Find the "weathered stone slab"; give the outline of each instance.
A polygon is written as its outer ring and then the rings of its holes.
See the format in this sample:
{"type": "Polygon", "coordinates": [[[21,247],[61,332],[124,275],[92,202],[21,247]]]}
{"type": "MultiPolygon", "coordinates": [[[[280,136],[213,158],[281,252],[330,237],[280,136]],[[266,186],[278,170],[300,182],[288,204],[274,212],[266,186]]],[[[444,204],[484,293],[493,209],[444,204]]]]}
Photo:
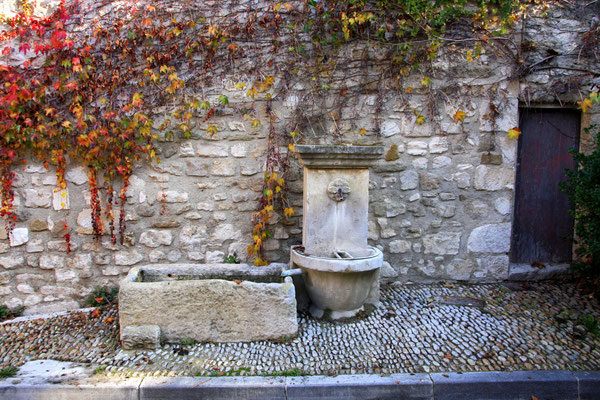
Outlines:
{"type": "Polygon", "coordinates": [[[121,340],[123,349],[128,350],[139,348],[155,349],[160,346],[160,328],[156,325],[131,325],[122,329],[121,340]]]}
{"type": "Polygon", "coordinates": [[[242,342],[260,340],[275,340],[297,336],[297,326],[295,290],[291,278],[287,277],[284,283],[278,283],[283,263],[261,268],[252,268],[245,264],[167,264],[133,268],[120,285],[119,300],[119,311],[121,338],[132,331],[126,328],[133,326],[153,325],[160,328],[162,340],[166,342],[179,342],[185,339],[218,342],[242,342]]]}
{"type": "Polygon", "coordinates": [[[503,223],[501,224],[490,224],[481,226],[474,229],[469,236],[467,245],[470,252],[495,253],[504,253],[509,251],[510,247],[510,241],[511,223],[503,223]]]}

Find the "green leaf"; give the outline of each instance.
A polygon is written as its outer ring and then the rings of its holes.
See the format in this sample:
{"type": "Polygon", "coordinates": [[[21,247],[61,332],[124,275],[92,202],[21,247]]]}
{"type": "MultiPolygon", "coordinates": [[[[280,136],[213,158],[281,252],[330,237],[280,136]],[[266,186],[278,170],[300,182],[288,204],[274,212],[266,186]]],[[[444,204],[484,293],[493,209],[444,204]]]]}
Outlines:
{"type": "Polygon", "coordinates": [[[229,104],[229,100],[227,96],[226,95],[222,95],[220,96],[219,96],[218,100],[221,104],[225,105],[229,104]]]}

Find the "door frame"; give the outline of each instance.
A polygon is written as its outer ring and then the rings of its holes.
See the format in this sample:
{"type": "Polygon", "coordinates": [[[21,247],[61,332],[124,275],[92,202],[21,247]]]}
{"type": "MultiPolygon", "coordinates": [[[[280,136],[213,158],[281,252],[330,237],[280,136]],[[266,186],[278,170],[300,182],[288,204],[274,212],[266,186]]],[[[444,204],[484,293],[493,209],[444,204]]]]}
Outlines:
{"type": "MultiPolygon", "coordinates": [[[[531,280],[541,280],[550,279],[568,276],[571,270],[571,264],[567,263],[553,264],[546,264],[544,268],[536,268],[527,263],[517,263],[510,260],[510,255],[512,252],[512,243],[515,225],[517,194],[517,188],[519,184],[517,178],[517,173],[519,166],[519,158],[520,144],[516,147],[514,179],[515,184],[513,194],[512,207],[513,205],[511,224],[511,247],[509,251],[509,268],[508,280],[518,281],[531,280]]],[[[588,134],[584,128],[590,125],[589,115],[585,113],[580,113],[578,144],[578,151],[588,152],[593,151],[593,140],[592,135],[588,134]]],[[[534,109],[578,110],[577,106],[573,104],[539,103],[528,103],[520,102],[518,108],[518,116],[519,126],[521,121],[521,109],[525,108],[534,109]]],[[[575,252],[577,246],[573,242],[572,251],[572,260],[577,260],[575,252]]]]}

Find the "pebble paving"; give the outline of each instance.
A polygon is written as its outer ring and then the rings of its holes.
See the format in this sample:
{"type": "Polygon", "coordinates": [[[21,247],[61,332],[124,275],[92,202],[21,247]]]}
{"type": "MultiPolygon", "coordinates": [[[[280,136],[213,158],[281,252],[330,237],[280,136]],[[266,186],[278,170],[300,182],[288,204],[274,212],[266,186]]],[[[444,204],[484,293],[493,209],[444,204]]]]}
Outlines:
{"type": "Polygon", "coordinates": [[[600,319],[600,307],[595,299],[580,294],[575,285],[538,283],[513,291],[501,285],[473,285],[451,284],[423,285],[392,285],[382,289],[380,306],[368,317],[345,323],[330,323],[316,320],[307,315],[299,316],[299,337],[286,342],[206,343],[176,345],[166,344],[156,350],[123,352],[118,343],[118,315],[115,307],[96,311],[75,312],[50,318],[0,324],[0,367],[17,366],[34,359],[51,359],[92,363],[104,374],[120,376],[248,375],[323,374],[328,375],[366,373],[386,374],[393,373],[538,370],[600,370],[600,337],[581,326],[581,317],[600,319]]]}

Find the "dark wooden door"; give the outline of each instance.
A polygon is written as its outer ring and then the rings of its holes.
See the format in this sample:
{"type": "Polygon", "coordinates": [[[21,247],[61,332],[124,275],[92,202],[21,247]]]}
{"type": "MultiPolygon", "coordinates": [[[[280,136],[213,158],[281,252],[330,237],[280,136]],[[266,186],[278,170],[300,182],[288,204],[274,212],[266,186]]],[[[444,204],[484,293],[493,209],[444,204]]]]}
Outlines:
{"type": "Polygon", "coordinates": [[[519,138],[516,182],[515,205],[511,251],[511,261],[517,263],[532,263],[536,262],[547,264],[567,263],[571,261],[572,249],[573,220],[568,212],[569,204],[565,195],[561,193],[557,184],[565,179],[564,168],[574,168],[573,156],[567,151],[571,148],[578,149],[580,125],[580,113],[575,110],[555,109],[521,108],[519,125],[523,133],[519,138]]]}

